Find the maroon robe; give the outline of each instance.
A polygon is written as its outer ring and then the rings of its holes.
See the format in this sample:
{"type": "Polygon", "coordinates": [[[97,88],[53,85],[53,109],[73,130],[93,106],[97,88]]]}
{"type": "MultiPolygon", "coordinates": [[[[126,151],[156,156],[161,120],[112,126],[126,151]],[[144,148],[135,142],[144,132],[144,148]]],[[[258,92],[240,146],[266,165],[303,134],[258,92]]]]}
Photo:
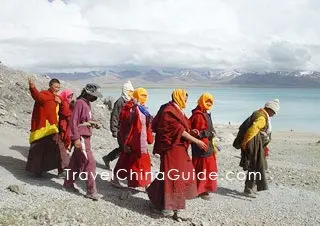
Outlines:
{"type": "MultiPolygon", "coordinates": [[[[130,147],[131,152],[127,153],[122,150],[114,170],[119,180],[128,179],[128,187],[145,187],[151,183],[151,160],[148,152],[146,153],[141,153],[141,130],[142,128],[139,113],[138,107],[133,105],[132,102],[128,102],[123,108],[121,113],[120,118],[122,125],[120,129],[120,137],[122,138],[124,146],[130,147]],[[130,112],[132,109],[132,115],[130,112]]],[[[150,119],[146,119],[147,123],[146,127],[147,139],[148,144],[153,144],[153,139],[150,122],[150,119]]]]}
{"type": "Polygon", "coordinates": [[[154,153],[160,154],[161,158],[160,171],[164,176],[164,178],[160,175],[155,179],[147,189],[147,192],[150,200],[156,209],[161,210],[174,210],[185,209],[186,199],[196,198],[197,194],[197,189],[193,171],[194,169],[190,158],[187,151],[190,143],[182,137],[182,133],[190,130],[189,120],[183,114],[174,103],[170,102],[160,110],[153,121],[153,129],[156,134],[156,142],[154,148],[154,153]],[[177,174],[179,178],[175,180],[177,174]]]}
{"type": "MultiPolygon", "coordinates": [[[[217,172],[217,164],[216,157],[211,150],[209,143],[213,141],[207,137],[203,137],[199,138],[209,147],[207,151],[212,153],[207,156],[203,157],[192,155],[192,161],[197,175],[197,187],[199,195],[203,193],[210,192],[217,192],[217,179],[218,181],[217,172]]],[[[209,129],[209,123],[203,112],[198,107],[192,111],[192,115],[190,118],[191,128],[196,129],[201,132],[201,131],[209,129]]],[[[204,152],[206,150],[201,150],[204,152]]]]}

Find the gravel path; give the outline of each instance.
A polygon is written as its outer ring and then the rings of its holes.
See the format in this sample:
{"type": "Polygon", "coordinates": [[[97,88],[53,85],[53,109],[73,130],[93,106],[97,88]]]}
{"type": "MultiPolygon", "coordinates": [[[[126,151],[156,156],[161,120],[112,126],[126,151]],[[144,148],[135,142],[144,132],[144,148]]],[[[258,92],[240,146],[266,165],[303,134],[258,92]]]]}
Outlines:
{"type": "MultiPolygon", "coordinates": [[[[5,126],[0,129],[1,142],[0,169],[0,225],[169,225],[173,224],[178,225],[309,225],[320,225],[319,213],[320,203],[319,180],[317,176],[319,169],[319,145],[309,144],[309,140],[305,138],[305,144],[299,145],[300,151],[304,150],[314,154],[313,158],[309,158],[307,154],[301,155],[299,151],[292,151],[288,161],[284,156],[289,155],[290,149],[276,150],[275,145],[281,145],[283,134],[274,138],[274,152],[269,161],[270,170],[268,174],[269,180],[269,191],[260,192],[257,199],[252,199],[242,196],[243,182],[236,180],[232,181],[220,180],[218,193],[212,195],[212,201],[206,201],[199,199],[189,200],[187,204],[187,210],[183,212],[183,216],[192,216],[192,222],[176,223],[169,219],[159,219],[158,213],[153,212],[148,201],[147,195],[142,191],[131,189],[117,189],[111,186],[108,181],[103,180],[98,177],[97,182],[98,190],[104,197],[97,202],[90,201],[81,196],[68,193],[60,189],[64,180],[56,178],[56,171],[49,172],[44,179],[35,179],[28,175],[24,169],[28,148],[27,139],[28,133],[20,129],[16,129],[11,126],[5,126]],[[21,193],[17,194],[7,189],[8,185],[19,185],[21,193]],[[123,193],[131,193],[131,197],[125,198],[123,193]],[[300,162],[296,168],[295,160],[300,162]],[[297,155],[294,159],[293,154],[297,155]]],[[[223,150],[218,157],[220,174],[228,171],[241,172],[238,163],[238,153],[226,143],[222,143],[223,150]]],[[[103,137],[95,136],[96,147],[109,145],[106,152],[110,151],[115,142],[111,139],[108,144],[103,137]]],[[[101,157],[106,151],[98,147],[95,151],[99,173],[106,172],[103,168],[101,157]]],[[[82,181],[77,184],[83,195],[85,192],[85,185],[82,181]]],[[[153,156],[153,164],[157,165],[160,160],[153,156]]]]}
{"type": "MultiPolygon", "coordinates": [[[[42,179],[34,179],[24,170],[28,153],[28,140],[31,112],[33,103],[26,86],[27,74],[4,67],[0,65],[0,201],[0,225],[112,225],[163,225],[296,225],[320,225],[320,181],[319,177],[320,169],[320,151],[319,136],[312,134],[304,134],[293,132],[274,133],[272,142],[270,146],[271,152],[268,162],[269,170],[267,174],[269,185],[269,190],[260,192],[255,200],[242,196],[244,181],[235,180],[227,181],[224,176],[227,172],[242,173],[239,163],[239,151],[232,148],[231,144],[236,133],[236,129],[232,126],[216,125],[222,150],[218,155],[219,179],[218,184],[219,188],[217,193],[212,194],[212,201],[207,201],[200,199],[195,199],[187,201],[187,208],[181,215],[192,217],[192,222],[175,222],[170,219],[161,219],[157,213],[152,210],[146,194],[142,191],[131,189],[117,189],[111,186],[108,181],[97,178],[97,184],[98,192],[103,195],[102,199],[96,202],[84,198],[85,190],[85,184],[81,181],[77,183],[82,195],[77,195],[66,192],[61,189],[63,180],[56,178],[57,171],[50,172],[42,179]]],[[[108,130],[109,126],[108,121],[110,113],[104,106],[101,100],[93,106],[95,117],[103,123],[103,128],[99,131],[95,131],[92,143],[99,173],[108,172],[103,169],[101,157],[116,147],[116,140],[112,138],[108,130]]],[[[46,87],[49,78],[41,78],[37,77],[36,82],[42,88],[46,87]]],[[[159,159],[152,155],[152,161],[155,171],[159,166],[159,159]]]]}

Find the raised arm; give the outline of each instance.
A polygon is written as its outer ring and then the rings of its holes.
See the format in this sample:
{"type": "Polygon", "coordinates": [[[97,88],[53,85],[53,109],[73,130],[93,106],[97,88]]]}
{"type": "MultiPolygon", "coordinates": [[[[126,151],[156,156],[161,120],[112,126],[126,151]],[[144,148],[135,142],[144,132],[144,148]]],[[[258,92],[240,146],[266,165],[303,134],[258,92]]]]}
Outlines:
{"type": "Polygon", "coordinates": [[[44,93],[38,91],[32,78],[28,78],[29,88],[29,90],[33,99],[37,102],[43,103],[45,101],[51,99],[53,99],[48,96],[49,95],[45,95],[44,93]]]}

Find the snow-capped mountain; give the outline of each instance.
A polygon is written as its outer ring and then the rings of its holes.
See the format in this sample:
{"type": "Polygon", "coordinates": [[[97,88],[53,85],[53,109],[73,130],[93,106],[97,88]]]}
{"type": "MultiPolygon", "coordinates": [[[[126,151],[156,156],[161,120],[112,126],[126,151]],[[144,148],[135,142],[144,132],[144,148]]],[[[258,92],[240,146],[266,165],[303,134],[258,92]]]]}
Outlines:
{"type": "Polygon", "coordinates": [[[177,84],[181,83],[197,85],[215,83],[239,85],[284,86],[293,86],[320,87],[320,72],[314,71],[305,71],[301,70],[293,71],[275,71],[271,72],[263,71],[254,71],[248,72],[230,69],[229,70],[199,69],[186,69],[172,68],[168,69],[164,68],[148,68],[144,67],[143,69],[136,68],[132,69],[119,69],[115,70],[109,69],[101,71],[78,72],[70,73],[46,73],[49,77],[54,77],[65,80],[80,80],[82,79],[98,81],[102,83],[111,83],[115,81],[121,82],[128,79],[143,83],[168,84],[177,84]]]}

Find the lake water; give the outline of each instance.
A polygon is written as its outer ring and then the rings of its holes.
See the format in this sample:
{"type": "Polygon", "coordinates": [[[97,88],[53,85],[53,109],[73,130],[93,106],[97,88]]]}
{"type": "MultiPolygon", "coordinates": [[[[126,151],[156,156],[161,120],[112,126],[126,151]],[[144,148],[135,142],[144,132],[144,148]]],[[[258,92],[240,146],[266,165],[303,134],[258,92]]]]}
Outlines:
{"type": "MultiPolygon", "coordinates": [[[[263,107],[265,102],[277,98],[280,100],[280,110],[278,114],[272,118],[273,131],[287,131],[292,130],[302,132],[315,132],[320,134],[320,89],[290,88],[255,88],[233,87],[224,87],[214,88],[202,87],[200,88],[190,88],[187,90],[189,95],[188,99],[187,108],[185,112],[187,116],[191,116],[191,110],[196,107],[198,98],[202,93],[207,92],[211,93],[215,98],[215,105],[211,111],[213,123],[224,124],[240,124],[255,110],[263,107]]],[[[150,113],[154,115],[162,104],[167,102],[171,99],[172,88],[148,88],[149,99],[147,105],[150,113]]],[[[103,89],[104,96],[111,96],[118,99],[122,89],[103,89]]]]}

